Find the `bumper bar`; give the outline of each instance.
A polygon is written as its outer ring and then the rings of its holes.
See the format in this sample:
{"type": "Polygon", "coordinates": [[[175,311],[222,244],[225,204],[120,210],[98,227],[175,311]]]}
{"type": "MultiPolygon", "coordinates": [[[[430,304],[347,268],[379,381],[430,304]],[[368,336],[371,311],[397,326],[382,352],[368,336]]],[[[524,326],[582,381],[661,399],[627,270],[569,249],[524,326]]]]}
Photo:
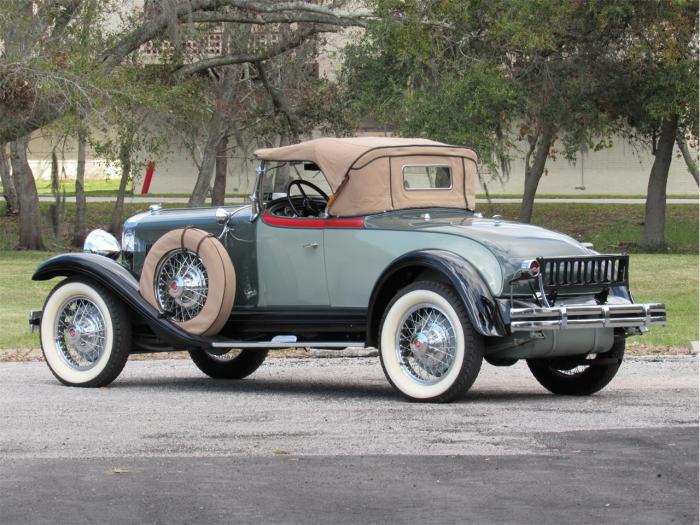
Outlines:
{"type": "Polygon", "coordinates": [[[512,332],[523,331],[557,330],[579,328],[614,328],[647,327],[654,325],[662,325],[666,323],[666,314],[665,305],[660,303],[649,304],[583,305],[545,307],[512,308],[510,312],[510,328],[512,332]]]}

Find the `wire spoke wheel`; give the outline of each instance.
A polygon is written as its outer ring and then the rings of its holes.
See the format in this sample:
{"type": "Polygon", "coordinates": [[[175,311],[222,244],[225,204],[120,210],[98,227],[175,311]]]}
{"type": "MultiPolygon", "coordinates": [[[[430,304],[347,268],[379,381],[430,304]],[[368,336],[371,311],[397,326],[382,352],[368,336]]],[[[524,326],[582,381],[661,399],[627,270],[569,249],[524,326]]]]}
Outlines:
{"type": "Polygon", "coordinates": [[[604,353],[574,356],[567,358],[543,358],[528,359],[527,364],[536,380],[544,387],[554,394],[563,395],[590,395],[603,389],[615,376],[621,364],[625,349],[625,340],[622,336],[615,339],[610,350],[604,353]]]}
{"type": "Polygon", "coordinates": [[[426,385],[434,384],[447,374],[454,363],[457,351],[457,343],[454,326],[445,312],[434,304],[417,304],[406,312],[399,324],[399,329],[396,336],[396,349],[399,362],[403,372],[416,382],[426,385]]]}
{"type": "Polygon", "coordinates": [[[84,387],[102,387],[110,383],[120,374],[128,358],[131,345],[131,321],[124,305],[109,291],[100,285],[89,280],[80,278],[68,278],[56,285],[46,299],[42,312],[40,328],[41,349],[47,365],[55,377],[65,385],[84,387]]]}
{"type": "Polygon", "coordinates": [[[391,385],[407,398],[413,401],[434,402],[450,402],[464,395],[477,377],[483,357],[483,340],[472,327],[464,303],[452,287],[442,282],[428,281],[416,281],[397,291],[385,310],[379,329],[379,355],[383,370],[391,385]]]}
{"type": "MultiPolygon", "coordinates": [[[[591,367],[591,365],[583,364],[578,364],[574,366],[569,365],[569,366],[563,365],[551,364],[550,367],[553,373],[565,378],[574,378],[583,376],[591,367]]],[[[586,356],[586,360],[594,361],[596,357],[596,354],[590,354],[586,356]]]]}
{"type": "Polygon", "coordinates": [[[177,322],[189,321],[198,315],[204,308],[209,293],[209,284],[207,271],[200,257],[190,250],[175,250],[163,257],[155,272],[155,296],[161,310],[171,313],[171,319],[177,322]]]}
{"type": "Polygon", "coordinates": [[[62,304],[59,308],[55,324],[55,343],[60,355],[67,365],[76,370],[87,370],[93,367],[105,351],[105,321],[103,316],[96,304],[86,297],[71,297],[62,304]]]}
{"type": "Polygon", "coordinates": [[[242,349],[233,349],[223,353],[205,351],[206,355],[216,362],[227,363],[232,361],[241,355],[242,349]]]}

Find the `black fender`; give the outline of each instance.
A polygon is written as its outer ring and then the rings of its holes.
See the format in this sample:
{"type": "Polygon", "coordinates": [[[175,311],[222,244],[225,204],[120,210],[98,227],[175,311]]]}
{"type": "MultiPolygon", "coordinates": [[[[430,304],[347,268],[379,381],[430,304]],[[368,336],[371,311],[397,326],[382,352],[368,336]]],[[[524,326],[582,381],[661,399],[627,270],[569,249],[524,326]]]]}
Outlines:
{"type": "Polygon", "coordinates": [[[86,278],[101,285],[110,291],[125,304],[130,311],[147,324],[159,339],[176,349],[211,348],[212,339],[190,334],[180,328],[170,320],[161,317],[160,312],[144,299],[139,292],[139,283],[135,276],[119,263],[102,255],[83,253],[70,253],[53,257],[40,264],[32,276],[32,280],[39,281],[48,280],[59,276],[72,277],[78,276],[86,278]]]}
{"type": "Polygon", "coordinates": [[[388,284],[393,290],[392,282],[396,282],[395,277],[406,270],[433,270],[438,272],[448,280],[463,301],[472,325],[479,334],[486,336],[505,336],[509,333],[503,321],[499,307],[488,286],[479,272],[471,263],[459,255],[446,250],[426,249],[407,253],[394,260],[383,272],[375,284],[368,307],[367,341],[368,346],[377,346],[379,325],[383,312],[391,298],[382,292],[388,284]]]}

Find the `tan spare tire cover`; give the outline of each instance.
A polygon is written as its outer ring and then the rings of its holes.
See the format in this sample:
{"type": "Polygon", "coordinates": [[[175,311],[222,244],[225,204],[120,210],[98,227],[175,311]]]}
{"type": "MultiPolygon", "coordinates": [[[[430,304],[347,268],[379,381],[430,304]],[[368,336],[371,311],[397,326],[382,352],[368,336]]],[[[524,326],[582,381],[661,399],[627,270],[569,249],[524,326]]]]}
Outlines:
{"type": "Polygon", "coordinates": [[[235,297],[235,270],[226,250],[218,240],[207,232],[193,228],[185,228],[171,231],[159,238],[147,254],[139,282],[139,289],[142,296],[157,309],[162,310],[155,296],[155,274],[163,258],[170,255],[174,251],[185,250],[198,254],[206,271],[208,279],[207,297],[204,306],[197,315],[186,321],[172,320],[187,332],[198,335],[214,335],[222,329],[230,315],[235,297]]]}

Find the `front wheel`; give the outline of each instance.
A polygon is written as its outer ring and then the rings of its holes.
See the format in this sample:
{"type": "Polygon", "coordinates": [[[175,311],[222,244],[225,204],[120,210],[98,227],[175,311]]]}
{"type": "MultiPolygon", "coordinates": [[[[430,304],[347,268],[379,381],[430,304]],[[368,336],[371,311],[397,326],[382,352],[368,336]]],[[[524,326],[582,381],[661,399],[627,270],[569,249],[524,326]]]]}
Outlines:
{"type": "Polygon", "coordinates": [[[191,350],[189,353],[192,360],[198,369],[210,377],[217,379],[242,379],[252,374],[262,365],[268,354],[268,350],[231,350],[225,353],[219,354],[203,350],[191,350]]]}
{"type": "Polygon", "coordinates": [[[483,357],[483,340],[471,325],[464,304],[451,287],[442,283],[422,280],[400,290],[389,304],[382,320],[380,331],[380,360],[387,379],[402,395],[413,401],[436,402],[449,402],[465,394],[477,377],[483,357]]]}
{"type": "Polygon", "coordinates": [[[128,358],[131,339],[131,324],[124,306],[102,287],[89,281],[67,279],[56,286],[49,295],[44,305],[40,329],[41,348],[49,368],[58,380],[69,386],[92,387],[102,387],[112,382],[122,371],[128,358]]]}
{"type": "Polygon", "coordinates": [[[586,356],[576,356],[572,358],[528,359],[527,364],[536,380],[549,391],[555,394],[581,396],[590,395],[603,389],[615,376],[621,364],[625,348],[625,338],[618,338],[608,352],[595,355],[583,360],[581,358],[586,356]]]}

